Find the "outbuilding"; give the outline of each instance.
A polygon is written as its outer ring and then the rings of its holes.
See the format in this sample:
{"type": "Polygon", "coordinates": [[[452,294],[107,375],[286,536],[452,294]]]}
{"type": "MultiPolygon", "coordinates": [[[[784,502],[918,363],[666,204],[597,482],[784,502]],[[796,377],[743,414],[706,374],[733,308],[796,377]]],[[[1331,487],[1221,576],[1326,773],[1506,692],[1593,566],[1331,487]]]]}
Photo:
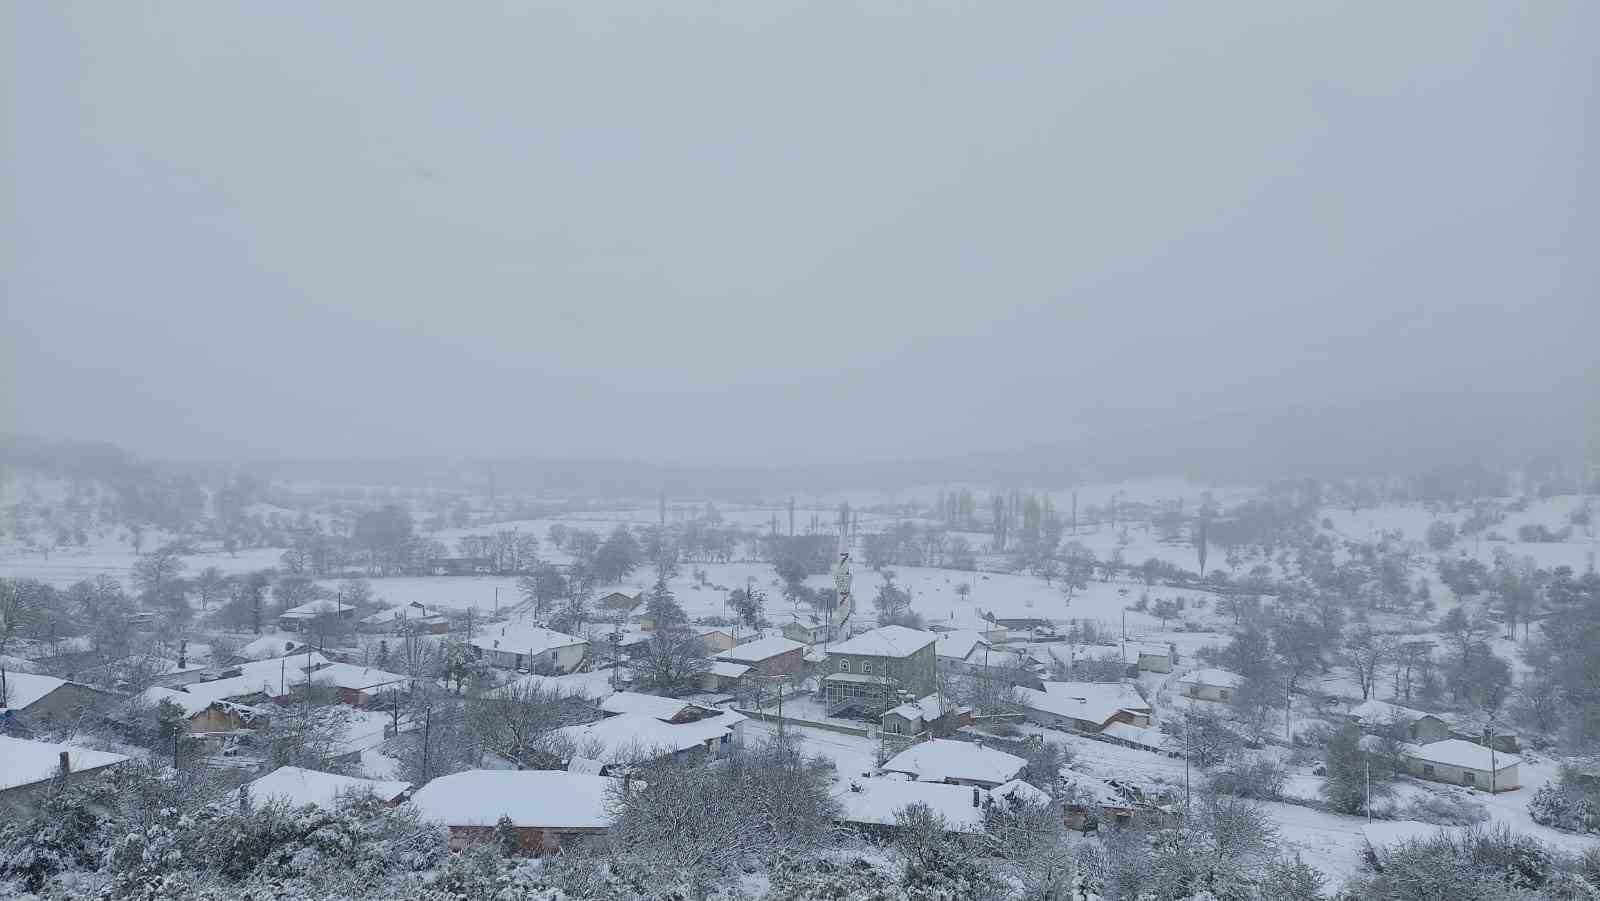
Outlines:
{"type": "Polygon", "coordinates": [[[1453,738],[1420,745],[1409,746],[1405,754],[1410,775],[1425,779],[1475,788],[1498,793],[1518,789],[1520,785],[1519,774],[1520,758],[1468,741],[1453,738]]]}
{"type": "Polygon", "coordinates": [[[516,836],[517,850],[526,855],[549,855],[585,837],[605,834],[612,822],[611,803],[621,781],[610,777],[563,771],[479,769],[438,777],[416,792],[412,800],[424,818],[440,822],[449,829],[451,849],[460,850],[478,842],[493,840],[495,828],[502,817],[509,820],[516,836]]]}

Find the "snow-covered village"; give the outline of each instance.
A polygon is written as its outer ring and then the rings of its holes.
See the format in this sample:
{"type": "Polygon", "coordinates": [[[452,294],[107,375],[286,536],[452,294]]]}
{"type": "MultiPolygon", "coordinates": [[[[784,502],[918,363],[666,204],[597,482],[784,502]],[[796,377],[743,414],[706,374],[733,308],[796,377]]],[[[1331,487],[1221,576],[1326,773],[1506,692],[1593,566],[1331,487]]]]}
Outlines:
{"type": "Polygon", "coordinates": [[[0,3],[0,617],[0,900],[78,901],[1600,901],[1600,266],[1594,117],[1600,19],[1592,2],[891,4],[884,3],[277,2],[0,3]]]}

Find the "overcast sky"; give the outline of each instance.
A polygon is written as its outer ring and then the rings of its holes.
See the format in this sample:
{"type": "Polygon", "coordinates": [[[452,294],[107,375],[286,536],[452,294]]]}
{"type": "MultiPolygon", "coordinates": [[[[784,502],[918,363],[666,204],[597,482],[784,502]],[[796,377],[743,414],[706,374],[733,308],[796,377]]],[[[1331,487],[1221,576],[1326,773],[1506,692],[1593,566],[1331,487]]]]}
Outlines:
{"type": "Polygon", "coordinates": [[[1422,391],[1509,405],[1530,394],[1579,396],[1593,384],[1597,339],[1599,6],[1575,2],[1036,4],[805,3],[232,4],[228,3],[3,3],[5,208],[0,222],[7,419],[19,431],[107,439],[163,455],[601,454],[656,459],[926,457],[1068,440],[1084,431],[1300,403],[1422,391]]]}

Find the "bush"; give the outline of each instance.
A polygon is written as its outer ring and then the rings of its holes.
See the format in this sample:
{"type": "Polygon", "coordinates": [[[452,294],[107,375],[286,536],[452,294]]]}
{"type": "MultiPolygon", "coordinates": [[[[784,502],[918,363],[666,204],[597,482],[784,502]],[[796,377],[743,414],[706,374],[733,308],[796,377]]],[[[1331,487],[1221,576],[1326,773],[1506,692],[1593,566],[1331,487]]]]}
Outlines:
{"type": "Polygon", "coordinates": [[[1467,799],[1431,793],[1414,797],[1396,811],[1397,818],[1412,820],[1443,826],[1469,826],[1484,822],[1490,817],[1484,805],[1467,799]]]}
{"type": "Polygon", "coordinates": [[[1595,798],[1593,790],[1587,790],[1578,783],[1570,771],[1563,771],[1561,778],[1540,788],[1529,801],[1528,807],[1531,818],[1542,825],[1575,832],[1600,834],[1600,799],[1595,798]]]}
{"type": "Polygon", "coordinates": [[[1243,798],[1278,801],[1282,799],[1287,777],[1286,769],[1274,760],[1242,755],[1225,763],[1211,778],[1211,789],[1221,794],[1243,798]]]}

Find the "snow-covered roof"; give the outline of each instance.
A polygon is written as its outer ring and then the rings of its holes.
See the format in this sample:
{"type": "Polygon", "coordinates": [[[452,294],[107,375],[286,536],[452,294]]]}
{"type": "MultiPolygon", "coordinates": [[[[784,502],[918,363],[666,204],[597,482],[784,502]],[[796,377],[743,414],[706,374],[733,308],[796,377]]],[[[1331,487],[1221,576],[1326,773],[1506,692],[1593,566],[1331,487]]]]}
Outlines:
{"type": "Polygon", "coordinates": [[[829,654],[847,654],[901,658],[909,657],[936,640],[938,634],[897,625],[890,625],[869,630],[843,642],[831,645],[827,649],[829,654]]]}
{"type": "Polygon", "coordinates": [[[12,672],[8,670],[5,677],[6,692],[0,709],[23,710],[42,699],[62,686],[68,684],[66,680],[49,676],[26,673],[12,672]]]}
{"type": "Polygon", "coordinates": [[[303,646],[305,642],[296,635],[271,634],[260,636],[238,649],[237,654],[251,660],[261,660],[281,657],[299,647],[303,646]]]}
{"type": "Polygon", "coordinates": [[[113,753],[60,743],[36,741],[0,736],[0,791],[52,779],[59,771],[61,751],[69,754],[69,767],[74,772],[96,769],[120,763],[129,759],[127,755],[113,753]]]}
{"type": "Polygon", "coordinates": [[[750,671],[751,667],[749,665],[720,660],[712,660],[707,673],[724,678],[740,678],[750,671]]]}
{"type": "Polygon", "coordinates": [[[646,713],[626,713],[609,717],[587,724],[564,727],[558,731],[571,742],[577,754],[611,763],[630,763],[687,750],[730,734],[734,726],[746,718],[742,715],[729,710],[720,715],[682,724],[668,724],[646,713]]]}
{"type": "Polygon", "coordinates": [[[377,669],[344,663],[332,663],[314,671],[311,675],[312,682],[319,685],[329,685],[345,689],[364,690],[405,682],[409,677],[377,669]]]}
{"type": "Polygon", "coordinates": [[[534,687],[546,692],[554,692],[566,696],[577,697],[600,702],[614,693],[610,670],[597,670],[590,672],[551,676],[532,674],[521,676],[506,683],[503,689],[519,685],[534,687]]]}
{"type": "Polygon", "coordinates": [[[618,691],[607,697],[601,705],[601,709],[608,714],[641,714],[665,721],[676,717],[687,708],[694,706],[691,702],[643,693],[627,691],[618,691]]]}
{"type": "Polygon", "coordinates": [[[896,714],[908,720],[921,719],[925,721],[936,720],[955,707],[954,701],[942,700],[937,694],[931,694],[912,702],[908,702],[891,709],[888,713],[896,714]]]}
{"type": "Polygon", "coordinates": [[[914,745],[894,756],[882,766],[883,771],[908,773],[922,781],[938,782],[956,780],[1002,784],[1019,776],[1027,764],[1024,759],[1008,753],[966,742],[943,739],[935,739],[914,745]]]}
{"type": "Polygon", "coordinates": [[[787,638],[777,636],[764,638],[738,645],[718,653],[716,658],[721,660],[742,663],[758,663],[795,650],[804,650],[805,645],[787,638]]]}
{"type": "Polygon", "coordinates": [[[312,652],[308,654],[297,653],[284,657],[250,662],[238,666],[241,675],[217,680],[196,682],[183,686],[184,691],[199,698],[207,699],[206,703],[260,693],[275,697],[285,694],[287,689],[307,682],[306,667],[316,669],[327,665],[329,661],[318,653],[312,652]]]}
{"type": "Polygon", "coordinates": [[[1186,685],[1200,685],[1223,688],[1231,688],[1238,687],[1243,681],[1243,677],[1235,673],[1218,668],[1205,668],[1190,672],[1179,678],[1178,683],[1186,685]]]}
{"type": "Polygon", "coordinates": [[[1048,793],[1031,784],[1018,779],[1013,780],[996,787],[989,792],[996,799],[1012,799],[1036,805],[1044,805],[1049,803],[1052,799],[1048,793]]]}
{"type": "Polygon", "coordinates": [[[983,828],[983,803],[987,792],[973,787],[880,778],[856,778],[834,788],[833,795],[842,809],[839,819],[844,822],[891,826],[896,823],[896,814],[913,804],[925,804],[933,811],[943,816],[953,831],[978,834],[983,828]],[[978,797],[978,806],[973,805],[975,791],[978,797]]]}
{"type": "Polygon", "coordinates": [[[1392,723],[1407,723],[1425,716],[1424,712],[1378,700],[1369,700],[1353,706],[1347,714],[1360,725],[1368,726],[1386,725],[1392,723]]]}
{"type": "Polygon", "coordinates": [[[381,624],[397,621],[407,621],[414,620],[421,621],[444,618],[444,613],[416,603],[404,606],[384,609],[363,617],[360,621],[367,624],[381,624]]]}
{"type": "Polygon", "coordinates": [[[1120,711],[1125,710],[1147,714],[1152,708],[1131,684],[1119,682],[1047,682],[1043,682],[1044,691],[1024,688],[1018,689],[1024,705],[1032,709],[1100,724],[1104,724],[1120,711]]]}
{"type": "Polygon", "coordinates": [[[280,618],[286,617],[300,619],[313,618],[347,610],[354,610],[353,605],[343,604],[333,599],[319,599],[285,610],[279,614],[280,618]]]}
{"type": "Polygon", "coordinates": [[[235,704],[185,692],[157,686],[152,686],[135,697],[134,701],[135,705],[147,705],[153,707],[164,701],[171,703],[182,709],[186,716],[194,716],[208,709],[214,704],[221,704],[247,718],[259,715],[260,711],[253,707],[241,704],[235,704]]]}
{"type": "Polygon", "coordinates": [[[384,801],[395,800],[410,789],[410,783],[395,781],[381,781],[340,775],[292,766],[283,766],[249,783],[249,795],[252,801],[263,803],[272,798],[281,799],[292,806],[313,805],[332,807],[340,797],[369,793],[384,801]]]}
{"type": "Polygon", "coordinates": [[[935,653],[941,658],[965,661],[989,642],[980,632],[969,630],[951,630],[931,633],[936,635],[935,653]]]}
{"type": "Polygon", "coordinates": [[[583,638],[539,627],[523,626],[498,626],[485,630],[467,643],[482,650],[497,650],[509,653],[519,653],[534,656],[553,649],[589,643],[583,638]]]}
{"type": "Polygon", "coordinates": [[[610,794],[618,779],[563,771],[519,770],[470,770],[434,779],[414,794],[411,800],[426,819],[439,821],[448,826],[492,826],[504,815],[517,826],[556,829],[605,829],[611,824],[610,794]]]}
{"type": "Polygon", "coordinates": [[[1425,762],[1472,769],[1487,772],[1492,769],[1497,772],[1519,765],[1522,761],[1520,757],[1509,753],[1494,751],[1487,747],[1468,741],[1453,738],[1425,744],[1409,746],[1407,753],[1416,759],[1425,762]]]}

